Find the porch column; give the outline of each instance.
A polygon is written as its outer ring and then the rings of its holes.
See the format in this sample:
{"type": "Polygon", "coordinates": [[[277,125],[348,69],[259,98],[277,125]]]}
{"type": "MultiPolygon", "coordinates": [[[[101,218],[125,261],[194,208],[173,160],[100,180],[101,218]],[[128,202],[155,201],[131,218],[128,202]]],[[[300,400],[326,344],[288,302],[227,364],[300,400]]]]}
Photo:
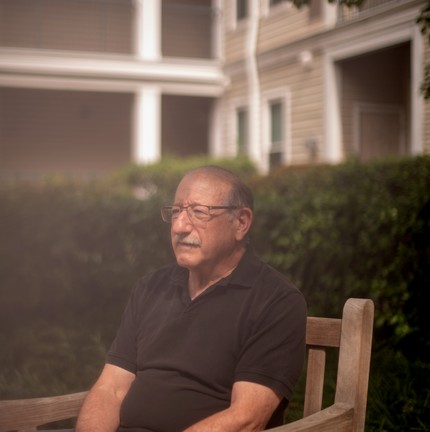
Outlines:
{"type": "Polygon", "coordinates": [[[155,87],[143,87],[135,93],[133,120],[133,162],[139,164],[144,164],[153,163],[159,161],[161,157],[161,93],[159,88],[155,87]]]}
{"type": "Polygon", "coordinates": [[[134,46],[136,56],[144,60],[150,60],[155,61],[161,59],[161,0],[134,0],[134,46]]]}
{"type": "MultiPolygon", "coordinates": [[[[155,86],[143,86],[135,92],[132,123],[132,159],[134,163],[141,164],[145,164],[157,162],[161,157],[161,93],[159,88],[155,86]]],[[[161,60],[161,0],[133,0],[134,4],[134,51],[138,60],[153,62],[161,60]]]]}

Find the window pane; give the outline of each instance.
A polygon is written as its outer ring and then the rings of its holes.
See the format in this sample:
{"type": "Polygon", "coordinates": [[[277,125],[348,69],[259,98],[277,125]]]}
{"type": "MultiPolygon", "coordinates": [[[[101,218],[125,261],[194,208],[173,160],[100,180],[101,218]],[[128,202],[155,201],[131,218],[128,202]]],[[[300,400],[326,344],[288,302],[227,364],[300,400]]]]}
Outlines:
{"type": "Polygon", "coordinates": [[[236,0],[236,5],[237,9],[236,12],[236,16],[238,21],[247,17],[248,13],[248,8],[247,6],[248,0],[236,0]]]}
{"type": "Polygon", "coordinates": [[[239,154],[246,154],[248,146],[248,111],[244,108],[238,109],[236,114],[237,116],[237,146],[239,154]]]}
{"type": "Polygon", "coordinates": [[[270,112],[271,134],[271,140],[272,148],[276,144],[282,143],[283,138],[283,131],[282,116],[283,118],[282,111],[283,113],[282,106],[282,102],[275,102],[270,104],[270,112]]]}
{"type": "Polygon", "coordinates": [[[284,158],[284,134],[285,136],[284,127],[284,106],[281,100],[275,100],[269,103],[270,121],[270,138],[269,161],[269,168],[272,169],[283,164],[284,158]]]}

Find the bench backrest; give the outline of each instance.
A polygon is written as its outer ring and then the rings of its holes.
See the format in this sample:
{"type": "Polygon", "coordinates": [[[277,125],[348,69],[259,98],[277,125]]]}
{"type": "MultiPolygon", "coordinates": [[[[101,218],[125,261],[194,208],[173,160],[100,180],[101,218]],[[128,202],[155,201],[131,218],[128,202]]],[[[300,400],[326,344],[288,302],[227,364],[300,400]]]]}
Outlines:
{"type": "Polygon", "coordinates": [[[305,395],[303,419],[271,430],[274,432],[309,432],[313,431],[326,432],[363,432],[365,423],[373,328],[374,306],[370,299],[348,299],[344,306],[342,319],[308,317],[306,339],[308,351],[307,362],[305,395]],[[334,402],[331,406],[322,410],[323,391],[326,365],[326,353],[329,348],[339,348],[336,388],[334,402]]]}

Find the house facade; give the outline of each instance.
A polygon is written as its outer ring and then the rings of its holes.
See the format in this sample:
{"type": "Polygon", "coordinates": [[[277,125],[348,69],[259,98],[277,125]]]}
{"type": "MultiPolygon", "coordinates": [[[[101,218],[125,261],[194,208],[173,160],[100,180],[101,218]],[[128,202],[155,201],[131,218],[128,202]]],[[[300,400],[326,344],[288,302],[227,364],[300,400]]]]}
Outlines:
{"type": "Polygon", "coordinates": [[[92,177],[108,172],[131,162],[142,164],[158,161],[165,155],[187,156],[204,154],[219,157],[249,156],[263,173],[279,165],[339,162],[352,157],[366,160],[398,154],[412,155],[430,152],[430,104],[424,101],[419,90],[423,75],[423,64],[430,61],[430,51],[415,22],[424,0],[366,0],[360,8],[347,9],[323,0],[315,0],[299,10],[286,1],[266,0],[0,0],[0,177],[31,177],[53,172],[92,177]]]}

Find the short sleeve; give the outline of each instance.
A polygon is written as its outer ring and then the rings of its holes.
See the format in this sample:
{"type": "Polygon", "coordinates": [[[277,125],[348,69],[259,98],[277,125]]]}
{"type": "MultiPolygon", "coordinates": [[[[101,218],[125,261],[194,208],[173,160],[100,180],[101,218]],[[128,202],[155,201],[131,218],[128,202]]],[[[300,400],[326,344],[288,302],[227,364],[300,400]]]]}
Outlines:
{"type": "Polygon", "coordinates": [[[135,374],[137,370],[137,356],[136,333],[135,317],[137,290],[137,286],[133,291],[129,299],[125,309],[115,338],[106,356],[106,363],[108,363],[122,368],[135,374]]]}
{"type": "Polygon", "coordinates": [[[290,289],[280,295],[275,295],[262,309],[242,350],[235,374],[235,381],[245,381],[254,382],[269,387],[283,395],[289,401],[295,385],[302,371],[305,354],[306,315],[307,315],[306,305],[303,295],[297,289],[290,289]]]}

